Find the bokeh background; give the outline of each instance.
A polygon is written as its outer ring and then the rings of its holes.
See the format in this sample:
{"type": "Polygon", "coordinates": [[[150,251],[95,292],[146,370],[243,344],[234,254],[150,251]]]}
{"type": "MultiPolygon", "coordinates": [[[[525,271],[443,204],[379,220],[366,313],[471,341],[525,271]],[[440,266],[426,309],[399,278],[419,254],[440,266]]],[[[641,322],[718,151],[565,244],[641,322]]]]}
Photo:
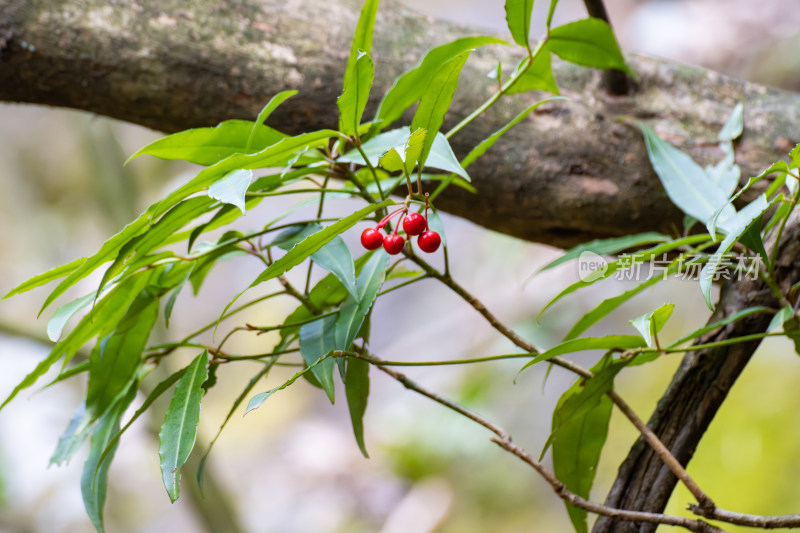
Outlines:
{"type": "MultiPolygon", "coordinates": [[[[182,498],[171,506],[161,483],[154,434],[162,415],[138,422],[124,437],[111,470],[106,520],[110,532],[237,531],[224,520],[234,520],[240,531],[256,533],[381,533],[570,532],[564,507],[534,471],[490,443],[487,431],[373,372],[372,393],[365,423],[370,460],[363,459],[355,445],[342,392],[333,407],[320,391],[303,382],[280,393],[245,419],[236,412],[208,462],[209,482],[220,486],[223,495],[193,496],[194,471],[184,469],[182,498]]],[[[35,274],[91,252],[160,194],[193,173],[191,166],[143,158],[123,167],[126,157],[160,134],[78,111],[0,104],[0,294],[35,274]]],[[[770,340],[763,345],[720,412],[688,470],[722,507],[762,514],[797,512],[800,429],[796,414],[800,399],[800,361],[789,343],[770,340]]],[[[800,12],[791,0],[762,0],[756,8],[747,0],[609,0],[607,6],[623,49],[695,64],[776,87],[800,90],[800,12]]],[[[48,459],[72,412],[77,408],[85,383],[80,378],[36,393],[27,392],[0,413],[0,532],[93,532],[83,509],[78,482],[85,449],[65,467],[48,467],[48,459]]],[[[624,290],[614,279],[559,304],[536,321],[545,302],[578,276],[573,264],[530,277],[560,251],[492,233],[462,220],[444,216],[454,276],[502,318],[541,346],[556,344],[576,319],[609,295],[624,290]]],[[[433,282],[424,282],[382,297],[374,312],[372,349],[384,359],[462,358],[514,351],[472,310],[433,282]]],[[[573,378],[557,369],[545,380],[545,367],[534,367],[513,383],[518,361],[462,367],[408,369],[414,379],[489,416],[514,434],[515,441],[537,454],[549,434],[551,408],[573,378]]],[[[49,312],[35,320],[46,290],[38,290],[0,303],[0,396],[4,396],[49,351],[44,333],[49,312]]],[[[669,301],[678,306],[663,336],[675,339],[709,314],[695,283],[673,279],[633,300],[589,333],[634,333],[626,321],[669,301]]],[[[156,334],[172,338],[216,318],[219,307],[257,275],[258,264],[233,260],[215,270],[196,300],[183,293],[170,328],[156,334]]],[[[503,0],[403,0],[423,13],[505,34],[503,0]]],[[[625,372],[616,380],[619,391],[646,419],[680,360],[673,356],[625,372]]],[[[239,364],[222,367],[219,384],[204,399],[198,446],[203,452],[234,400],[258,367],[239,364]]],[[[601,501],[636,433],[616,412],[595,484],[594,498],[601,501]]],[[[252,309],[243,319],[261,324],[274,323],[292,309],[291,301],[273,300],[252,309]]],[[[269,201],[242,219],[239,227],[252,228],[290,207],[290,200],[269,201]]],[[[586,12],[578,1],[562,0],[556,13],[557,23],[582,18],[586,12]]],[[[235,336],[231,349],[257,350],[275,338],[235,336]]],[[[264,391],[287,378],[292,369],[277,369],[257,388],[264,391]]],[[[678,489],[668,511],[681,514],[691,496],[678,489]]],[[[534,31],[542,28],[547,1],[536,6],[534,31]]],[[[352,209],[346,201],[335,201],[326,212],[335,215],[352,209]]],[[[185,353],[166,363],[176,370],[194,354],[185,353]]],[[[356,230],[345,236],[353,250],[358,250],[356,230]]],[[[89,279],[74,295],[89,292],[96,279],[89,279]]],[[[584,354],[575,359],[589,365],[598,354],[584,354]]]]}

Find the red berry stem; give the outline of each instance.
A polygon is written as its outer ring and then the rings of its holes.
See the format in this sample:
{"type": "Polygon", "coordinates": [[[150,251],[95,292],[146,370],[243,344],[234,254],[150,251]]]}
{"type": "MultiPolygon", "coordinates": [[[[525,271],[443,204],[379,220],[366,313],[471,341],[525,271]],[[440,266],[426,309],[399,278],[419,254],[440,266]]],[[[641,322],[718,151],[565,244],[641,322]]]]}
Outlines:
{"type": "Polygon", "coordinates": [[[376,229],[381,229],[395,216],[399,213],[406,211],[408,207],[404,206],[400,208],[387,215],[380,221],[376,227],[376,229]]]}

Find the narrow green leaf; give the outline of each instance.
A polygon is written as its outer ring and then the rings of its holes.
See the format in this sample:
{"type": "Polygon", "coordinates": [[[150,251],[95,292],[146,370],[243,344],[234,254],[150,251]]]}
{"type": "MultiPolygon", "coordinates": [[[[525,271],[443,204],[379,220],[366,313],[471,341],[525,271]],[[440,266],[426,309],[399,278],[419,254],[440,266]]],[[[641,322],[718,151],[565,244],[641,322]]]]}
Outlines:
{"type": "Polygon", "coordinates": [[[89,368],[89,361],[87,360],[73,366],[65,370],[60,373],[49,383],[41,388],[43,390],[72,377],[79,374],[84,372],[88,372],[89,368]]]}
{"type": "MultiPolygon", "coordinates": [[[[311,368],[314,375],[322,386],[331,402],[334,403],[335,395],[333,377],[335,362],[332,358],[324,356],[336,349],[335,340],[335,334],[336,316],[328,316],[318,320],[305,324],[299,330],[300,342],[300,352],[307,366],[311,368]]],[[[248,411],[252,410],[248,406],[248,411]]]]}
{"type": "Polygon", "coordinates": [[[321,146],[327,143],[328,139],[339,136],[337,132],[332,130],[321,130],[286,138],[258,152],[247,154],[236,153],[203,170],[188,182],[173,192],[160,202],[151,207],[148,211],[151,218],[160,216],[180,201],[205,189],[229,172],[240,169],[249,169],[282,167],[300,151],[321,146]]]}
{"type": "Polygon", "coordinates": [[[263,120],[256,122],[240,120],[228,120],[215,127],[189,129],[160,139],[144,147],[132,155],[126,162],[145,154],[168,160],[179,159],[206,166],[213,165],[234,154],[260,151],[285,139],[287,135],[262,124],[263,120]]]}
{"type": "Polygon", "coordinates": [[[379,163],[382,168],[389,172],[396,172],[404,168],[404,163],[403,159],[396,147],[390,149],[380,158],[379,163]]]}
{"type": "Polygon", "coordinates": [[[789,305],[785,305],[774,315],[767,328],[766,332],[770,333],[777,329],[782,327],[787,320],[795,316],[794,309],[789,305]]]}
{"type": "Polygon", "coordinates": [[[358,60],[360,50],[368,54],[371,52],[373,40],[373,33],[379,2],[379,0],[366,0],[363,5],[351,45],[351,49],[345,71],[344,80],[345,86],[349,79],[357,68],[356,64],[358,60]]]}
{"type": "Polygon", "coordinates": [[[260,112],[253,126],[245,144],[244,153],[250,153],[255,145],[257,151],[264,148],[269,145],[256,145],[256,140],[261,127],[274,110],[286,100],[299,92],[296,90],[285,90],[273,96],[260,112]]]}
{"type": "MultiPolygon", "coordinates": [[[[344,303],[335,322],[335,349],[348,351],[358,332],[367,314],[371,308],[385,278],[385,271],[389,262],[389,255],[381,251],[372,255],[363,268],[356,281],[357,289],[357,297],[349,296],[344,303]]],[[[302,328],[301,330],[301,342],[302,340],[302,328]]],[[[328,346],[328,350],[333,348],[328,346]]]]}
{"type": "Polygon", "coordinates": [[[505,9],[507,25],[514,41],[518,44],[526,48],[530,49],[529,42],[530,29],[533,6],[533,0],[505,0],[505,9]]]}
{"type": "Polygon", "coordinates": [[[48,322],[47,327],[48,338],[54,342],[58,341],[67,323],[75,314],[95,300],[97,292],[95,291],[62,306],[60,306],[48,322]]]}
{"type": "Polygon", "coordinates": [[[288,380],[281,385],[265,392],[255,395],[249,402],[244,415],[258,408],[272,395],[277,392],[286,388],[294,383],[298,379],[309,371],[313,371],[316,367],[327,362],[330,358],[328,354],[319,359],[313,364],[296,373],[288,380]]]}
{"type": "Polygon", "coordinates": [[[182,377],[191,365],[174,373],[160,382],[148,395],[142,404],[124,426],[116,432],[112,438],[108,442],[100,457],[98,465],[103,463],[104,459],[109,453],[113,453],[116,444],[129,427],[167,390],[182,377]]]}
{"type": "Polygon", "coordinates": [[[550,30],[548,45],[551,51],[563,59],[576,64],[601,69],[615,69],[623,71],[635,77],[635,74],[626,63],[612,30],[608,23],[598,18],[589,17],[554,28],[550,30]]]}
{"type": "MultiPolygon", "coordinates": [[[[518,79],[515,83],[505,90],[505,94],[513,94],[525,92],[533,90],[539,90],[549,92],[555,95],[559,95],[560,91],[553,75],[549,49],[545,46],[534,59],[532,63],[518,79]]],[[[518,67],[521,68],[527,58],[524,58],[518,67]]]]}
{"type": "Polygon", "coordinates": [[[742,244],[755,253],[759,254],[765,265],[769,268],[770,264],[769,254],[767,252],[765,248],[761,234],[761,228],[762,224],[761,217],[757,217],[748,227],[742,235],[739,240],[742,244]]]}
{"type": "Polygon", "coordinates": [[[365,446],[363,424],[363,417],[366,411],[370,385],[369,376],[370,363],[354,357],[348,357],[344,380],[346,396],[355,438],[360,449],[365,458],[369,457],[365,446]]]}
{"type": "Polygon", "coordinates": [[[581,244],[569,250],[561,257],[541,268],[540,272],[550,269],[571,260],[576,259],[584,252],[589,251],[601,255],[614,255],[625,250],[650,244],[668,242],[671,238],[658,232],[649,232],[621,237],[605,239],[600,239],[581,244]]]}
{"type": "Polygon", "coordinates": [[[200,405],[203,394],[202,385],[207,377],[208,351],[205,351],[196,357],[178,383],[166,414],[165,419],[159,434],[159,452],[163,482],[171,501],[176,501],[179,496],[180,470],[186,461],[195,443],[200,413],[200,405]]]}
{"type": "Polygon", "coordinates": [[[733,246],[752,223],[760,218],[771,206],[763,194],[745,207],[732,218],[728,226],[728,234],[722,242],[715,253],[711,257],[700,273],[700,287],[709,308],[714,309],[711,299],[711,288],[717,269],[733,246]]]}
{"type": "Polygon", "coordinates": [[[123,396],[137,378],[138,371],[143,362],[142,353],[158,315],[158,301],[145,289],[135,299],[111,335],[99,341],[91,353],[86,402],[86,407],[95,419],[100,416],[123,396]]]}
{"type": "Polygon", "coordinates": [[[65,430],[59,438],[56,448],[49,462],[60,466],[66,464],[90,434],[92,428],[90,415],[86,410],[84,401],[74,414],[65,430]]]}
{"type": "MultiPolygon", "coordinates": [[[[444,64],[465,51],[486,45],[495,44],[508,45],[506,41],[492,37],[479,36],[462,38],[429,50],[416,66],[398,78],[386,94],[381,102],[375,118],[384,120],[378,126],[383,128],[399,119],[407,109],[413,105],[429,89],[429,84],[437,70],[444,64]]],[[[432,130],[428,129],[430,135],[432,130]]]]}
{"type": "Polygon", "coordinates": [[[97,291],[102,291],[106,284],[126,268],[132,266],[140,258],[147,255],[156,248],[164,244],[169,237],[187,224],[211,210],[215,203],[211,198],[203,197],[194,197],[180,202],[168,211],[156,222],[148,227],[138,235],[133,237],[120,247],[112,265],[106,270],[97,291]]]}
{"type": "Polygon", "coordinates": [[[123,281],[111,290],[108,295],[98,302],[92,312],[83,317],[77,326],[62,340],[54,346],[47,358],[40,362],[33,371],[24,378],[0,406],[0,410],[6,405],[21,391],[31,386],[55,364],[63,356],[66,362],[87,342],[96,335],[102,336],[111,332],[127,310],[132,301],[148,282],[149,276],[145,275],[136,275],[123,281]]]}
{"type": "Polygon", "coordinates": [[[437,232],[440,236],[442,246],[446,247],[447,245],[445,226],[437,210],[431,209],[428,215],[428,221],[430,229],[437,232]]]}
{"type": "Polygon", "coordinates": [[[456,90],[461,71],[469,56],[471,51],[464,51],[442,65],[435,73],[427,85],[426,90],[421,96],[419,105],[411,123],[411,130],[425,129],[428,133],[419,159],[422,169],[435,139],[435,132],[439,131],[451,103],[456,90]]]}
{"type": "Polygon", "coordinates": [[[634,319],[629,322],[643,337],[648,347],[652,348],[656,346],[657,335],[663,327],[671,315],[674,309],[674,304],[667,303],[654,310],[634,319]]]}
{"type": "Polygon", "coordinates": [[[719,211],[719,226],[725,228],[728,220],[736,214],[732,205],[728,205],[728,199],[722,190],[711,181],[705,171],[687,155],[664,141],[647,126],[641,123],[637,123],[644,136],[651,164],[659,177],[670,199],[685,213],[690,215],[704,223],[708,222],[719,211]]]}
{"type": "MultiPolygon", "coordinates": [[[[577,338],[590,327],[606,316],[625,302],[646,289],[664,280],[666,276],[654,275],[633,288],[618,295],[608,298],[601,303],[578,320],[568,333],[563,340],[569,340],[577,338]]],[[[678,270],[680,264],[673,264],[667,269],[666,274],[669,275],[678,270]]]]}
{"type": "Polygon", "coordinates": [[[540,316],[555,303],[564,297],[578,290],[589,286],[611,276],[620,270],[632,267],[637,264],[685,246],[689,247],[693,245],[705,242],[710,240],[710,235],[694,235],[663,243],[643,251],[621,256],[616,260],[606,264],[604,269],[574,283],[563,290],[544,307],[538,316],[540,316]]]}
{"type": "Polygon", "coordinates": [[[340,112],[339,123],[339,130],[346,135],[357,136],[363,113],[368,102],[374,75],[374,64],[366,52],[359,50],[353,70],[345,81],[343,92],[336,101],[340,112]]]}
{"type": "Polygon", "coordinates": [[[125,397],[119,401],[99,419],[92,432],[89,455],[83,467],[81,477],[81,490],[86,511],[93,524],[99,533],[104,533],[103,509],[106,495],[108,471],[117,446],[111,447],[111,451],[101,460],[101,453],[106,448],[110,438],[117,432],[123,414],[132,401],[136,394],[136,387],[132,386],[125,397]]]}
{"type": "Polygon", "coordinates": [[[54,268],[48,271],[33,277],[17,286],[3,296],[0,300],[12,297],[12,296],[23,293],[68,275],[82,265],[86,258],[80,258],[71,262],[54,268]]]}
{"type": "Polygon", "coordinates": [[[622,335],[610,335],[602,337],[593,337],[573,339],[563,342],[552,348],[538,355],[522,367],[519,372],[521,372],[532,365],[552,358],[561,355],[581,351],[598,349],[609,350],[625,350],[646,347],[646,343],[640,336],[622,335]]]}
{"type": "Polygon", "coordinates": [[[208,196],[221,202],[234,205],[240,209],[243,215],[246,211],[245,196],[253,176],[252,170],[248,170],[239,169],[230,172],[217,181],[210,185],[208,191],[208,196]]]}
{"type": "MultiPolygon", "coordinates": [[[[590,383],[602,376],[596,375],[583,386],[578,382],[564,394],[554,412],[552,441],[554,474],[572,492],[588,500],[606,437],[613,404],[601,386],[590,390],[590,383]],[[580,408],[574,409],[574,404],[578,404],[580,408]],[[565,411],[573,410],[571,416],[565,411]]],[[[577,533],[587,533],[587,511],[566,504],[568,514],[577,533]]],[[[610,388],[613,383],[613,375],[610,380],[603,383],[610,388]]]]}
{"type": "Polygon", "coordinates": [[[379,204],[371,204],[352,214],[326,227],[322,230],[308,237],[296,245],[285,255],[277,260],[256,278],[250,286],[251,288],[263,282],[278,276],[300,263],[323,246],[367,216],[380,209],[392,204],[393,200],[387,200],[379,204]]]}
{"type": "Polygon", "coordinates": [[[720,142],[727,141],[732,141],[738,138],[743,132],[743,103],[737,103],[728,120],[718,134],[718,139],[720,142]]]}

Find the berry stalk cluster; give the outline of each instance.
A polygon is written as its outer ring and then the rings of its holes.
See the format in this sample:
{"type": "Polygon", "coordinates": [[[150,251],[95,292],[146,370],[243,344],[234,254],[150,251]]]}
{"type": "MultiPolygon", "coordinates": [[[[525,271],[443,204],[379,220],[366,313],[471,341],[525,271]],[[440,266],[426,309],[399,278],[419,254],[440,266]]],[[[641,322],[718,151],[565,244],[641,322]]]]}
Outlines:
{"type": "Polygon", "coordinates": [[[405,238],[397,233],[401,225],[407,237],[418,236],[417,244],[423,252],[432,253],[438,249],[441,243],[441,237],[437,232],[430,230],[428,223],[428,204],[426,195],[425,217],[417,213],[408,213],[408,206],[406,205],[390,213],[379,222],[375,228],[368,228],[363,231],[361,237],[361,243],[367,250],[374,250],[382,246],[391,256],[400,253],[405,245],[405,238]],[[400,218],[392,234],[383,235],[380,230],[384,228],[388,222],[399,214],[400,218]]]}

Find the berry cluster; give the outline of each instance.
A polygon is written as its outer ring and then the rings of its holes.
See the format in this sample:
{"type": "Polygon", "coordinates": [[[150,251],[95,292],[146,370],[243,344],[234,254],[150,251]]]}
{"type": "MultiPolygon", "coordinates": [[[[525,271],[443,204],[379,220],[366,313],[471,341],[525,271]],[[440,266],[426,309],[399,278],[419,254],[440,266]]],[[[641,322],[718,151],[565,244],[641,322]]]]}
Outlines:
{"type": "Polygon", "coordinates": [[[427,215],[427,197],[426,204],[425,217],[417,213],[408,213],[408,207],[405,205],[389,214],[381,220],[375,228],[369,228],[362,231],[361,242],[366,249],[373,250],[383,246],[387,253],[394,255],[401,252],[405,244],[405,239],[397,233],[401,224],[407,236],[418,236],[417,243],[420,249],[427,253],[433,253],[438,249],[441,243],[440,235],[436,232],[429,229],[427,215]],[[380,230],[394,217],[399,214],[401,215],[393,234],[383,235],[380,230]]]}

